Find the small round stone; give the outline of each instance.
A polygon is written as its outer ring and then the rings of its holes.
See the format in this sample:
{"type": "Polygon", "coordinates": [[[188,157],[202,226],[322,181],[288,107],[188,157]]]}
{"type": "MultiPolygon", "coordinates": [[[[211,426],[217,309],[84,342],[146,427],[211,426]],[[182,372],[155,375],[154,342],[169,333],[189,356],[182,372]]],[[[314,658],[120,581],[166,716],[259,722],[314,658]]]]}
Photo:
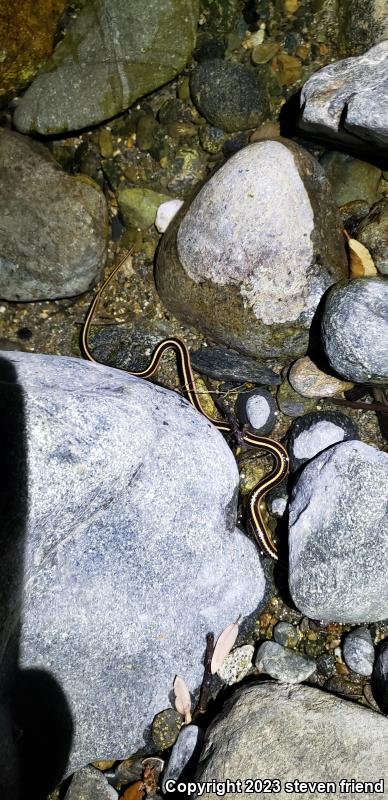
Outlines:
{"type": "Polygon", "coordinates": [[[329,678],[334,674],[335,670],[336,662],[335,655],[332,653],[322,653],[317,659],[317,669],[320,674],[327,678],[329,678]]]}
{"type": "Polygon", "coordinates": [[[154,718],[152,724],[152,738],[157,749],[159,750],[163,750],[172,746],[176,740],[183,723],[182,717],[174,708],[170,708],[160,711],[154,718]]]}
{"type": "Polygon", "coordinates": [[[275,625],[273,634],[274,636],[275,642],[285,647],[291,648],[295,648],[298,644],[300,640],[300,633],[297,627],[291,624],[286,622],[281,621],[275,625]]]}
{"type": "Polygon", "coordinates": [[[311,676],[316,671],[316,663],[313,661],[304,657],[298,653],[275,642],[267,641],[260,646],[256,657],[255,666],[261,672],[266,673],[280,682],[293,684],[302,682],[311,676]]]}
{"type": "Polygon", "coordinates": [[[265,80],[244,65],[230,62],[217,58],[203,61],[192,73],[190,87],[193,101],[202,115],[213,125],[227,132],[231,132],[253,128],[263,120],[268,110],[268,98],[265,80]]]}
{"type": "Polygon", "coordinates": [[[289,381],[294,390],[303,396],[311,398],[330,397],[342,392],[346,391],[352,388],[354,384],[352,383],[327,374],[318,368],[307,355],[297,360],[291,367],[288,376],[289,381]]]}
{"type": "Polygon", "coordinates": [[[257,434],[266,435],[272,432],[276,422],[276,418],[275,414],[277,409],[276,402],[270,393],[264,389],[254,389],[248,392],[241,392],[236,403],[236,413],[241,423],[246,424],[257,434]]]}
{"type": "Polygon", "coordinates": [[[375,652],[371,635],[368,629],[364,627],[357,627],[345,636],[343,647],[343,657],[348,667],[358,674],[368,676],[372,675],[375,656],[375,652]]]}

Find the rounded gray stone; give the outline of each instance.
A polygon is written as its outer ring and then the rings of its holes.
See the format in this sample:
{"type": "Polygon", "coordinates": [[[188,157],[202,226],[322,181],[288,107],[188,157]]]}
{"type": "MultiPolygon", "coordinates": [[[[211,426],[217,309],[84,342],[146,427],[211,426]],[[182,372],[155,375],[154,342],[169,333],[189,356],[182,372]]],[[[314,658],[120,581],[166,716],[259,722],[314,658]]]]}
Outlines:
{"type": "Polygon", "coordinates": [[[191,692],[199,687],[203,673],[202,657],[208,630],[218,634],[240,614],[249,615],[264,600],[265,580],[256,546],[235,528],[238,472],[235,460],[220,432],[179,395],[105,366],[89,364],[78,359],[14,352],[2,353],[2,417],[12,420],[19,413],[18,435],[24,443],[23,491],[28,491],[28,508],[23,515],[23,494],[19,491],[17,507],[3,508],[0,529],[4,538],[9,530],[20,531],[17,548],[8,549],[1,562],[0,648],[17,631],[20,613],[23,617],[19,646],[21,667],[48,671],[65,696],[75,729],[66,774],[95,759],[122,759],[146,744],[151,747],[150,728],[154,715],[169,705],[174,674],[182,674],[191,692]],[[23,587],[23,607],[18,611],[15,595],[23,587]]]}
{"type": "Polygon", "coordinates": [[[289,508],[289,587],[295,605],[308,617],[329,622],[354,623],[377,621],[388,617],[388,589],[386,579],[388,567],[388,455],[362,442],[350,441],[332,446],[305,466],[293,490],[289,508]]]}
{"type": "Polygon", "coordinates": [[[268,92],[266,82],[266,72],[256,71],[241,64],[219,59],[209,59],[198,65],[191,74],[190,87],[193,101],[207,121],[226,132],[232,132],[252,128],[260,124],[268,112],[268,92]]]}
{"type": "Polygon", "coordinates": [[[64,37],[57,46],[52,57],[45,65],[19,102],[14,117],[14,124],[22,132],[36,132],[44,135],[91,127],[124,111],[139,98],[168,82],[183,69],[194,46],[199,10],[198,0],[147,0],[146,4],[141,0],[88,0],[68,27],[64,37]]]}
{"type": "MultiPolygon", "coordinates": [[[[112,795],[111,788],[106,778],[101,772],[90,765],[89,765],[75,772],[69,788],[66,793],[64,800],[93,800],[112,800],[112,795]]],[[[113,797],[118,797],[118,793],[113,790],[115,793],[113,797]]]]}
{"type": "Polygon", "coordinates": [[[368,629],[363,627],[358,627],[346,634],[343,645],[343,654],[345,662],[349,668],[358,674],[366,676],[372,675],[375,656],[375,651],[371,635],[368,629]]]}
{"type": "Polygon", "coordinates": [[[299,629],[295,626],[290,623],[288,623],[280,620],[275,626],[273,632],[275,642],[285,647],[291,648],[296,646],[300,640],[300,636],[299,629]]]}
{"type": "Polygon", "coordinates": [[[106,260],[108,229],[108,214],[105,198],[98,186],[71,176],[64,172],[45,146],[6,129],[0,129],[0,169],[2,177],[0,188],[0,297],[10,301],[29,301],[70,297],[87,291],[98,279],[106,260]]]}
{"type": "Polygon", "coordinates": [[[203,731],[196,725],[190,724],[182,728],[174,745],[166,767],[163,774],[162,791],[165,792],[166,783],[170,780],[179,780],[180,776],[188,769],[189,769],[195,755],[198,757],[203,741],[203,731]]]}
{"type": "Polygon", "coordinates": [[[339,220],[331,198],[330,186],[319,163],[305,150],[285,140],[269,141],[252,143],[239,151],[208,180],[189,205],[183,207],[164,234],[158,253],[156,272],[157,287],[163,301],[177,316],[190,322],[215,339],[260,358],[287,354],[298,355],[306,351],[310,324],[320,299],[328,287],[347,274],[343,242],[339,234],[339,220]]]}
{"type": "MultiPolygon", "coordinates": [[[[388,727],[386,718],[370,710],[317,689],[303,685],[289,686],[268,682],[244,687],[236,692],[209,727],[195,777],[196,781],[234,781],[258,778],[279,779],[282,785],[281,791],[275,795],[282,800],[293,796],[298,797],[298,792],[285,792],[286,781],[334,782],[338,784],[342,778],[352,778],[359,781],[388,781],[388,770],[386,756],[388,744],[388,727]]],[[[250,793],[248,783],[238,795],[245,800],[253,797],[262,800],[269,796],[264,787],[250,793]]],[[[340,794],[337,788],[322,795],[329,800],[338,800],[340,794]]],[[[310,790],[302,795],[309,800],[316,800],[319,792],[310,790]]],[[[366,800],[375,800],[377,793],[367,791],[361,795],[366,800]]],[[[205,791],[202,795],[203,800],[213,800],[214,792],[205,791]]],[[[349,791],[345,794],[352,800],[357,800],[361,794],[349,791]]],[[[236,796],[231,790],[224,796],[231,799],[236,796]]]]}
{"type": "Polygon", "coordinates": [[[388,199],[385,197],[375,204],[366,218],[362,221],[357,230],[357,238],[361,243],[365,245],[370,252],[378,272],[384,275],[388,276],[388,199]]]}
{"type": "Polygon", "coordinates": [[[354,279],[340,282],[329,291],[323,311],[321,328],[323,345],[331,366],[342,376],[355,382],[384,384],[388,383],[388,281],[382,277],[354,279]]]}
{"type": "Polygon", "coordinates": [[[314,661],[306,658],[293,650],[271,641],[267,641],[259,646],[255,662],[255,665],[258,670],[267,674],[279,681],[279,682],[293,684],[302,682],[310,677],[316,671],[316,665],[314,661]]]}

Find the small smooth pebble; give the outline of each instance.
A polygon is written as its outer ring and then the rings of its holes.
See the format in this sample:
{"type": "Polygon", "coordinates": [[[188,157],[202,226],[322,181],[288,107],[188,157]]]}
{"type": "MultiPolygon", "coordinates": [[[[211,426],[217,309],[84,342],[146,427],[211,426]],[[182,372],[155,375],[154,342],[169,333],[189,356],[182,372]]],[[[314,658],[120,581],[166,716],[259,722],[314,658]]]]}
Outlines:
{"type": "Polygon", "coordinates": [[[183,201],[178,199],[173,199],[167,201],[163,203],[159,206],[156,214],[155,225],[157,229],[160,233],[164,233],[168,227],[170,223],[183,204],[183,201]]]}
{"type": "Polygon", "coordinates": [[[289,381],[294,390],[303,396],[311,398],[330,397],[348,390],[352,388],[354,384],[352,382],[341,380],[338,378],[327,374],[319,369],[309,357],[305,356],[297,360],[291,367],[288,376],[289,381]]]}
{"type": "Polygon", "coordinates": [[[246,645],[237,648],[225,658],[217,672],[219,676],[226,684],[231,685],[240,681],[249,673],[252,668],[252,663],[254,652],[254,647],[251,645],[246,645]]]}
{"type": "Polygon", "coordinates": [[[259,647],[256,658],[255,665],[258,670],[269,675],[282,683],[296,684],[308,679],[316,671],[316,663],[310,659],[306,659],[301,655],[288,648],[286,648],[275,642],[267,641],[259,647]]]}
{"type": "Polygon", "coordinates": [[[172,780],[178,780],[188,770],[201,749],[204,735],[202,730],[195,725],[188,725],[183,727],[172,750],[168,763],[163,776],[162,789],[164,794],[167,781],[172,780]]]}
{"type": "Polygon", "coordinates": [[[348,667],[358,674],[368,676],[372,675],[375,656],[375,652],[371,635],[368,629],[364,627],[357,627],[346,635],[343,646],[343,657],[348,667]]]}
{"type": "Polygon", "coordinates": [[[264,389],[255,389],[248,392],[241,392],[238,397],[236,404],[236,413],[239,419],[242,424],[248,424],[257,434],[266,435],[272,432],[276,422],[276,418],[275,414],[277,409],[276,402],[270,393],[264,389]]]}
{"type": "Polygon", "coordinates": [[[274,637],[276,643],[285,647],[293,648],[297,646],[300,640],[300,634],[298,628],[290,623],[285,622],[281,621],[275,625],[273,633],[274,637]]]}

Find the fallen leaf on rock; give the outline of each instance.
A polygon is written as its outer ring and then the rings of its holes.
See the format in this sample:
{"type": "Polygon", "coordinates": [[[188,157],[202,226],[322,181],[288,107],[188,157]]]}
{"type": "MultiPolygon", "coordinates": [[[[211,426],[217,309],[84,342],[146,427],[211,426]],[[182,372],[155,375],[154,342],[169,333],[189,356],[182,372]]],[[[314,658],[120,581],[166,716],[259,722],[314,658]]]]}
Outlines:
{"type": "Polygon", "coordinates": [[[344,229],[344,234],[346,238],[349,252],[350,270],[350,277],[353,278],[377,276],[378,273],[371,255],[368,249],[359,241],[350,237],[348,233],[344,229]]]}
{"type": "Polygon", "coordinates": [[[237,638],[239,630],[239,617],[236,622],[231,624],[225,628],[218,638],[214,650],[211,663],[211,673],[215,674],[233,647],[237,638]]]}
{"type": "Polygon", "coordinates": [[[175,706],[177,711],[185,717],[185,723],[188,724],[191,720],[191,699],[189,691],[183,678],[178,675],[175,678],[173,686],[175,695],[175,706]]]}

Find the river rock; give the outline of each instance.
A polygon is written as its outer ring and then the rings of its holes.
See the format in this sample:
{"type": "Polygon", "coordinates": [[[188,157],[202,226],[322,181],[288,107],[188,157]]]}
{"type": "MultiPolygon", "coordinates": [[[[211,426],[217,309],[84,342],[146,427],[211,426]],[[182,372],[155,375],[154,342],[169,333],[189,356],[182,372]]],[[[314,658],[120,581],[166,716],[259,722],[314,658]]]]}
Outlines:
{"type": "Polygon", "coordinates": [[[191,94],[194,103],[208,122],[226,132],[232,132],[255,127],[263,121],[268,112],[268,94],[266,82],[266,73],[248,68],[244,65],[219,59],[205,60],[192,71],[190,84],[191,94]]]}
{"type": "Polygon", "coordinates": [[[384,275],[388,275],[388,198],[383,198],[373,206],[368,215],[360,224],[357,230],[357,239],[369,249],[377,270],[384,275]]]}
{"type": "MultiPolygon", "coordinates": [[[[12,472],[2,508],[1,653],[14,642],[19,614],[17,600],[24,563],[23,623],[19,643],[21,668],[35,675],[29,697],[34,698],[48,671],[54,696],[60,698],[59,714],[74,728],[71,750],[63,771],[67,774],[92,760],[121,759],[145,745],[152,747],[149,731],[155,713],[169,706],[174,674],[182,674],[192,692],[200,685],[203,673],[202,657],[208,630],[218,634],[240,614],[248,615],[261,603],[265,590],[264,575],[255,545],[235,528],[238,475],[237,465],[221,434],[179,395],[113,369],[71,358],[8,352],[1,355],[3,445],[16,459],[15,424],[21,440],[17,466],[22,486],[28,487],[28,516],[25,496],[17,491],[17,503],[11,499],[18,484],[12,472]],[[13,547],[6,550],[4,542],[8,530],[21,532],[13,547]]],[[[24,703],[19,702],[18,728],[26,728],[24,703]]],[[[30,725],[31,743],[37,748],[35,719],[30,725]]],[[[58,729],[54,709],[49,729],[58,729]]]]}
{"type": "Polygon", "coordinates": [[[247,425],[258,435],[267,436],[274,429],[276,422],[277,406],[274,398],[266,389],[253,389],[253,390],[239,393],[235,408],[238,418],[242,425],[247,425]]]}
{"type": "Polygon", "coordinates": [[[142,0],[92,0],[82,4],[81,9],[69,25],[64,38],[57,46],[52,57],[45,65],[18,104],[13,121],[20,131],[53,134],[95,125],[124,111],[139,98],[169,81],[182,70],[194,47],[199,9],[197,0],[171,0],[164,2],[149,0],[146,5],[142,0]]]}
{"type": "Polygon", "coordinates": [[[369,630],[364,627],[357,627],[348,633],[345,637],[343,645],[343,655],[346,665],[356,673],[365,676],[369,676],[372,674],[375,656],[375,653],[372,638],[369,630]]]}
{"type": "Polygon", "coordinates": [[[341,0],[341,3],[335,6],[336,11],[339,16],[340,26],[341,43],[346,55],[352,56],[362,54],[373,45],[388,38],[388,17],[386,0],[341,0]]]}
{"type": "Polygon", "coordinates": [[[347,274],[347,267],[337,214],[332,204],[329,184],[319,163],[307,152],[295,144],[284,140],[256,142],[240,150],[209,179],[191,203],[180,210],[163,237],[158,253],[156,269],[157,287],[165,305],[179,317],[201,329],[212,338],[260,358],[283,355],[302,355],[307,348],[309,327],[320,298],[329,286],[347,274]]]}
{"type": "Polygon", "coordinates": [[[284,683],[293,684],[302,682],[308,679],[316,670],[316,665],[314,661],[306,658],[299,653],[278,643],[270,641],[266,641],[261,644],[258,650],[256,658],[255,665],[258,670],[269,675],[280,682],[284,683]]]}
{"type": "Polygon", "coordinates": [[[5,129],[0,129],[0,169],[2,176],[0,191],[0,298],[12,301],[43,300],[74,296],[86,291],[97,281],[106,258],[108,229],[107,205],[103,194],[97,185],[81,176],[73,177],[63,171],[44,145],[5,129]]]}
{"type": "Polygon", "coordinates": [[[381,711],[386,715],[388,715],[388,639],[385,638],[384,640],[380,642],[376,649],[376,657],[372,674],[371,685],[373,697],[381,711]]]}
{"type": "Polygon", "coordinates": [[[332,368],[340,375],[352,381],[363,383],[386,384],[388,380],[388,281],[383,277],[372,277],[355,279],[340,282],[330,290],[326,299],[322,316],[322,339],[325,351],[332,368]]]}
{"type": "Polygon", "coordinates": [[[312,360],[307,355],[297,360],[291,367],[288,375],[288,379],[293,389],[304,397],[311,398],[316,398],[331,397],[346,391],[352,388],[354,384],[351,382],[341,380],[320,370],[312,360]]]}
{"type": "MultiPolygon", "coordinates": [[[[245,800],[253,797],[262,800],[268,797],[269,785],[255,788],[254,778],[278,779],[282,784],[281,789],[273,784],[272,793],[282,800],[292,796],[300,796],[300,792],[285,791],[285,782],[301,781],[338,783],[342,779],[351,777],[361,781],[387,781],[388,777],[385,754],[388,743],[388,727],[386,719],[372,711],[311,687],[299,685],[290,686],[267,682],[240,688],[224,706],[220,714],[208,728],[195,779],[199,781],[211,781],[216,776],[217,781],[243,781],[242,792],[238,795],[245,800]],[[243,783],[248,779],[253,779],[252,785],[243,783]]],[[[335,790],[330,789],[323,795],[331,800],[340,797],[338,785],[335,790]]],[[[312,800],[317,798],[317,790],[306,788],[302,796],[312,800]]],[[[213,800],[214,793],[205,791],[201,796],[203,800],[213,800]]],[[[377,795],[368,791],[361,796],[373,800],[377,795]]],[[[348,791],[347,796],[355,800],[361,795],[348,791]]],[[[236,794],[229,790],[224,797],[232,798],[236,794]]]]}
{"type": "Polygon", "coordinates": [[[358,200],[365,200],[371,206],[376,201],[379,183],[381,178],[381,169],[372,164],[352,157],[348,154],[333,151],[324,154],[320,161],[330,181],[333,192],[333,196],[337,206],[343,206],[358,200]]]}
{"type": "Polygon", "coordinates": [[[296,606],[306,616],[328,622],[353,623],[377,621],[388,617],[388,591],[386,579],[388,564],[388,521],[387,510],[388,488],[388,455],[362,442],[348,441],[333,446],[313,459],[303,470],[294,488],[289,506],[289,583],[291,595],[296,606]]]}
{"type": "Polygon", "coordinates": [[[66,6],[66,0],[34,0],[33,5],[30,0],[20,0],[17,4],[3,4],[0,20],[0,50],[1,54],[0,71],[0,104],[3,108],[11,98],[28,84],[35,75],[44,60],[52,53],[56,29],[66,6]]]}
{"type": "Polygon", "coordinates": [[[163,775],[162,789],[164,793],[168,794],[165,789],[167,782],[173,780],[178,780],[185,775],[193,764],[194,759],[197,760],[203,741],[203,731],[196,725],[187,725],[182,728],[174,745],[166,768],[163,775]]]}
{"type": "Polygon", "coordinates": [[[376,148],[380,148],[383,154],[388,143],[388,40],[376,45],[361,56],[342,60],[326,66],[312,75],[302,89],[300,101],[302,110],[301,129],[327,141],[347,145],[357,150],[362,150],[366,145],[376,154],[376,148]]]}
{"type": "Polygon", "coordinates": [[[111,800],[118,797],[117,792],[108,783],[107,779],[100,771],[89,765],[77,771],[73,777],[69,788],[66,793],[64,800],[93,800],[111,800]]]}
{"type": "Polygon", "coordinates": [[[334,444],[343,441],[358,439],[357,427],[350,417],[338,411],[319,411],[306,414],[293,421],[287,436],[287,447],[290,458],[290,471],[295,471],[312,458],[334,444]]]}

